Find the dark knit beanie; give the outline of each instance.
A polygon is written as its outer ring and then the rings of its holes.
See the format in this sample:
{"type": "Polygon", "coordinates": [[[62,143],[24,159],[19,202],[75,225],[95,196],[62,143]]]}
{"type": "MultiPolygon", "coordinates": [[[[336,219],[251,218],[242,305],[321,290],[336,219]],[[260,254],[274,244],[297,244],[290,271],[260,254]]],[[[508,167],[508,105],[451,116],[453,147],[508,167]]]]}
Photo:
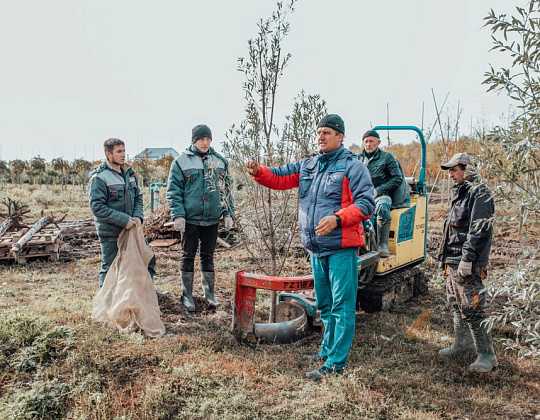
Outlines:
{"type": "Polygon", "coordinates": [[[328,114],[321,119],[317,127],[327,127],[331,128],[340,133],[345,134],[345,125],[343,120],[339,115],[335,114],[328,114]]]}
{"type": "Polygon", "coordinates": [[[369,130],[365,132],[362,138],[362,140],[366,138],[367,137],[375,137],[379,139],[380,139],[380,136],[378,132],[374,130],[369,130]]]}
{"type": "Polygon", "coordinates": [[[203,124],[202,124],[195,126],[192,130],[192,143],[194,143],[201,138],[206,137],[210,137],[208,138],[212,139],[212,134],[210,129],[207,125],[203,124]]]}

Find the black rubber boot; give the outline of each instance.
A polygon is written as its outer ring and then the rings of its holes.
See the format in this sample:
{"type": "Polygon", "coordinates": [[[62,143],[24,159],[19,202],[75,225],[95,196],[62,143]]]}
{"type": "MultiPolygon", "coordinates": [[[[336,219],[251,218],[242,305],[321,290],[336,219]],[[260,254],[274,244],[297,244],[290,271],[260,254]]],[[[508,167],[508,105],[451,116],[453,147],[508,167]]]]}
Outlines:
{"type": "Polygon", "coordinates": [[[475,320],[468,324],[472,333],[477,355],[477,358],[475,362],[469,366],[469,370],[477,372],[490,372],[494,367],[498,366],[498,361],[495,354],[493,346],[491,331],[488,331],[487,326],[483,325],[481,320],[475,320]]]}
{"type": "Polygon", "coordinates": [[[205,299],[211,304],[217,307],[221,306],[221,302],[216,299],[214,294],[215,278],[215,272],[202,272],[202,285],[204,293],[205,299]]]}
{"type": "Polygon", "coordinates": [[[343,373],[343,369],[337,370],[328,367],[323,365],[323,366],[318,369],[306,373],[307,378],[311,379],[315,381],[318,381],[326,377],[334,375],[340,375],[343,373]]]}
{"type": "Polygon", "coordinates": [[[187,272],[181,271],[182,287],[182,302],[186,309],[191,312],[195,311],[195,305],[192,296],[193,284],[194,272],[187,272]]]}
{"type": "MultiPolygon", "coordinates": [[[[152,280],[153,280],[156,273],[155,270],[156,263],[156,259],[155,254],[150,261],[148,265],[148,271],[150,275],[152,280]]],[[[161,299],[167,296],[169,293],[168,291],[160,292],[156,290],[156,295],[158,299],[161,299]]]]}
{"type": "Polygon", "coordinates": [[[379,253],[380,257],[387,258],[392,254],[389,252],[388,245],[389,235],[390,229],[391,219],[384,219],[380,217],[377,217],[377,242],[379,249],[379,253]]]}
{"type": "Polygon", "coordinates": [[[452,310],[454,330],[455,334],[455,341],[453,345],[447,348],[442,349],[439,351],[439,355],[446,358],[451,358],[465,352],[472,351],[475,349],[471,333],[468,324],[463,319],[459,310],[452,310]]]}
{"type": "Polygon", "coordinates": [[[169,293],[169,291],[160,292],[156,290],[156,295],[158,299],[163,298],[165,298],[169,293]]]}

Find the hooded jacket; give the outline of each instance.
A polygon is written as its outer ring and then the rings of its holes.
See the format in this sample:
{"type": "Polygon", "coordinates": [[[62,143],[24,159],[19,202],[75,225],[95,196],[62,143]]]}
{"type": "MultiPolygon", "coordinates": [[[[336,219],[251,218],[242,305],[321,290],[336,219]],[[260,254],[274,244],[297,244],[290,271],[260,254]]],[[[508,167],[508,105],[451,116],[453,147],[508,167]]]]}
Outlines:
{"type": "Polygon", "coordinates": [[[208,152],[203,154],[192,144],[186,151],[176,158],[172,164],[169,175],[166,198],[169,204],[171,216],[173,220],[179,217],[184,217],[187,223],[196,225],[207,226],[217,224],[222,216],[234,215],[234,207],[231,194],[231,186],[228,169],[228,162],[211,147],[208,152]]]}
{"type": "Polygon", "coordinates": [[[316,258],[332,254],[344,248],[360,247],[364,244],[362,221],[368,219],[374,211],[375,205],[373,194],[373,185],[367,168],[357,158],[355,154],[341,146],[331,152],[304,159],[294,163],[272,168],[260,166],[257,175],[252,177],[261,185],[278,190],[283,190],[299,187],[299,221],[302,243],[316,258]],[[326,235],[318,237],[315,233],[315,228],[323,217],[337,214],[341,219],[341,227],[336,228],[326,235]]]}
{"type": "Polygon", "coordinates": [[[126,225],[130,217],[137,217],[144,221],[142,194],[138,185],[138,178],[131,166],[123,164],[120,173],[110,167],[106,160],[104,162],[90,172],[89,190],[88,188],[90,210],[94,214],[97,231],[99,237],[118,237],[120,233],[126,225]]]}
{"type": "Polygon", "coordinates": [[[392,154],[377,148],[372,156],[368,157],[365,150],[358,155],[358,159],[366,165],[369,171],[378,196],[387,195],[392,199],[392,208],[399,208],[408,206],[410,202],[410,194],[409,187],[404,177],[403,171],[399,162],[392,154]]]}
{"type": "Polygon", "coordinates": [[[472,180],[452,187],[453,193],[451,205],[444,224],[443,236],[437,260],[447,264],[457,264],[461,261],[472,262],[473,266],[486,267],[488,263],[493,231],[492,217],[494,216],[494,202],[492,194],[484,184],[473,185],[472,180]]]}

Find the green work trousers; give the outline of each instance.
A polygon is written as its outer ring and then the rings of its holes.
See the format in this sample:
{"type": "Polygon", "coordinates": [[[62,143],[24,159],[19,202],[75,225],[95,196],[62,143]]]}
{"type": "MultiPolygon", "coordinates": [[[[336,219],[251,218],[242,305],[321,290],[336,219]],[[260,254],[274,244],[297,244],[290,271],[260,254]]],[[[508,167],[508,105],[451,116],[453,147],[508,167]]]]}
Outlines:
{"type": "Polygon", "coordinates": [[[324,330],[320,353],[321,357],[326,357],[325,366],[338,371],[345,367],[355,331],[355,314],[358,279],[357,256],[358,248],[348,248],[330,255],[321,257],[311,257],[311,262],[314,279],[314,283],[316,302],[324,326],[324,330]]]}
{"type": "MultiPolygon", "coordinates": [[[[102,254],[101,263],[101,269],[99,275],[98,284],[101,289],[107,273],[118,252],[118,247],[117,242],[118,238],[114,237],[100,237],[101,250],[102,254]]],[[[148,270],[152,278],[153,278],[155,274],[155,270],[156,262],[155,256],[153,256],[148,266],[148,270]]]]}

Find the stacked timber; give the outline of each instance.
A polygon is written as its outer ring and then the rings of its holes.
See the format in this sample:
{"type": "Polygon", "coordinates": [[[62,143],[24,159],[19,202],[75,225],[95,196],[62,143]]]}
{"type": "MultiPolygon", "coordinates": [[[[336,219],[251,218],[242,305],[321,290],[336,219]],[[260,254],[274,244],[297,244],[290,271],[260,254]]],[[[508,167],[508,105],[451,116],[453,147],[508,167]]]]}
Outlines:
{"type": "MultiPolygon", "coordinates": [[[[144,235],[146,239],[152,247],[168,247],[181,242],[181,237],[180,233],[174,230],[174,224],[171,220],[169,205],[166,203],[159,207],[152,215],[145,219],[143,226],[144,235]]],[[[226,248],[231,248],[231,245],[226,241],[220,237],[217,237],[217,244],[226,248]]],[[[220,235],[223,234],[229,238],[229,233],[224,231],[223,229],[220,229],[220,235]]]]}
{"type": "Polygon", "coordinates": [[[152,247],[165,247],[173,245],[179,242],[180,236],[178,232],[174,231],[173,224],[170,223],[170,212],[168,204],[166,203],[159,207],[151,216],[145,219],[143,226],[143,231],[146,239],[152,247]]]}
{"type": "Polygon", "coordinates": [[[0,260],[14,260],[20,264],[24,264],[30,259],[39,258],[43,258],[56,262],[59,258],[59,254],[62,242],[62,231],[58,227],[54,228],[45,228],[51,224],[56,224],[52,216],[46,216],[41,218],[30,227],[24,227],[14,230],[5,229],[0,237],[0,260]]]}

